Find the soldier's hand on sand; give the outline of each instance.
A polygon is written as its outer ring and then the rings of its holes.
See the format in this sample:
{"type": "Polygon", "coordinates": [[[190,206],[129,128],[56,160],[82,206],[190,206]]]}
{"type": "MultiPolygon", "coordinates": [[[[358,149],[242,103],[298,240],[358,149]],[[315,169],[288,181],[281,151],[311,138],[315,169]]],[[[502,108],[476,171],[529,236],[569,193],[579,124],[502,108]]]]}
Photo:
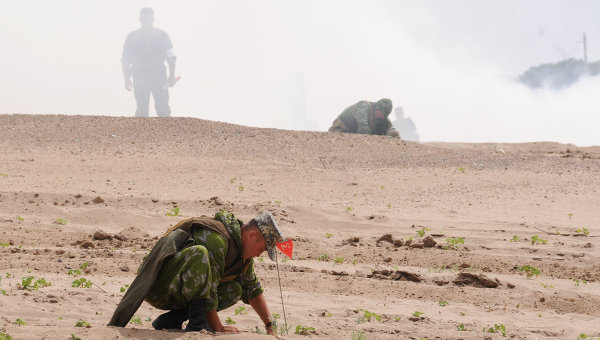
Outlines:
{"type": "Polygon", "coordinates": [[[239,329],[235,327],[231,326],[223,326],[222,332],[227,333],[240,333],[239,329]]]}

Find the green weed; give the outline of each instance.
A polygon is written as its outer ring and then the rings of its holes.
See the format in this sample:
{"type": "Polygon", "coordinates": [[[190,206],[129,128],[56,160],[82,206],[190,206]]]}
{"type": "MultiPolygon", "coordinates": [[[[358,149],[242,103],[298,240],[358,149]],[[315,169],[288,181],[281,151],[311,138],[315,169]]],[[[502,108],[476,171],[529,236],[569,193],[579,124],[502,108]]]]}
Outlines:
{"type": "Polygon", "coordinates": [[[91,288],[93,284],[91,281],[86,279],[82,277],[82,278],[74,280],[72,283],[72,287],[77,288],[91,288]]]}
{"type": "Polygon", "coordinates": [[[326,233],[325,235],[327,239],[328,237],[328,239],[334,236],[332,235],[334,234],[329,233],[326,233]]]}
{"type": "Polygon", "coordinates": [[[14,338],[7,333],[5,328],[1,328],[3,329],[0,329],[0,340],[11,340],[14,338]]]}
{"type": "Polygon", "coordinates": [[[231,317],[227,317],[225,321],[226,324],[229,325],[236,324],[236,323],[231,317]]]}
{"type": "Polygon", "coordinates": [[[234,312],[236,316],[237,315],[241,315],[239,314],[246,315],[248,313],[246,309],[246,307],[242,306],[238,307],[237,307],[234,312]]]}
{"type": "Polygon", "coordinates": [[[80,327],[91,328],[91,325],[87,322],[83,320],[79,319],[81,320],[79,320],[75,323],[75,327],[80,327]]]}
{"type": "Polygon", "coordinates": [[[528,278],[529,278],[535,275],[536,276],[540,274],[540,270],[533,266],[529,265],[525,265],[521,267],[516,268],[520,271],[522,271],[526,272],[528,278]]]}
{"type": "Polygon", "coordinates": [[[516,235],[513,235],[512,239],[510,239],[510,242],[518,242],[520,241],[520,237],[516,235]]]}
{"type": "Polygon", "coordinates": [[[543,283],[540,283],[541,286],[545,288],[554,288],[553,285],[547,285],[543,283]]]}
{"type": "Polygon", "coordinates": [[[568,213],[569,219],[571,219],[573,215],[572,213],[568,213]]]}
{"type": "Polygon", "coordinates": [[[238,191],[240,191],[240,192],[244,190],[245,189],[243,185],[239,185],[238,187],[238,191]]]}
{"type": "Polygon", "coordinates": [[[67,220],[61,218],[57,218],[59,219],[56,219],[54,223],[57,224],[62,225],[66,225],[68,223],[67,220]]]}
{"type": "Polygon", "coordinates": [[[138,316],[133,315],[135,316],[131,318],[130,323],[132,324],[141,325],[143,324],[142,319],[138,316]]]}
{"type": "Polygon", "coordinates": [[[464,244],[464,238],[460,237],[458,238],[446,238],[446,246],[443,248],[447,250],[450,249],[458,249],[458,244],[464,244]]]}
{"type": "Polygon", "coordinates": [[[381,316],[373,312],[370,312],[366,310],[362,309],[361,310],[363,311],[363,315],[360,319],[359,317],[359,323],[368,322],[369,322],[373,319],[374,319],[378,322],[381,322],[381,316]]]}
{"type": "Polygon", "coordinates": [[[392,205],[389,203],[386,205],[388,209],[391,209],[392,205]]]}
{"type": "Polygon", "coordinates": [[[0,242],[0,247],[5,248],[5,247],[9,247],[10,245],[10,243],[6,242],[0,242]]]}
{"type": "Polygon", "coordinates": [[[349,212],[353,210],[352,206],[347,206],[345,209],[346,212],[349,212]]]}
{"type": "Polygon", "coordinates": [[[352,340],[366,340],[366,335],[364,331],[353,331],[352,334],[352,340]]]}
{"type": "Polygon", "coordinates": [[[14,323],[15,324],[19,326],[26,325],[26,322],[19,318],[17,318],[14,323]]]}
{"type": "Polygon", "coordinates": [[[583,333],[582,333],[576,338],[579,339],[587,339],[592,337],[583,333]]]}
{"type": "Polygon", "coordinates": [[[464,324],[460,324],[457,326],[457,330],[460,331],[466,331],[465,326],[464,324]]]}
{"type": "Polygon", "coordinates": [[[337,257],[334,259],[334,263],[337,264],[342,264],[344,261],[344,257],[337,257]]]}
{"type": "Polygon", "coordinates": [[[587,285],[588,282],[585,280],[573,279],[573,283],[574,281],[575,286],[579,287],[580,283],[587,285]]]}
{"type": "Polygon", "coordinates": [[[181,211],[180,211],[179,207],[176,206],[171,209],[171,210],[166,213],[166,216],[180,216],[181,211]]]}
{"type": "Polygon", "coordinates": [[[459,172],[464,173],[465,173],[466,169],[465,167],[459,167],[458,170],[459,172]]]}
{"type": "Polygon", "coordinates": [[[24,218],[19,215],[17,215],[16,218],[18,221],[24,221],[24,218]]]}
{"type": "Polygon", "coordinates": [[[582,234],[586,236],[590,235],[589,234],[589,230],[586,228],[578,228],[576,231],[576,233],[582,234]]]}
{"type": "Polygon", "coordinates": [[[444,300],[440,301],[439,302],[439,306],[445,307],[443,306],[447,306],[450,304],[446,301],[442,301],[444,300]]]}
{"type": "Polygon", "coordinates": [[[301,325],[297,325],[295,331],[296,334],[303,335],[308,335],[315,332],[315,328],[311,327],[305,327],[301,325]]]}
{"type": "Polygon", "coordinates": [[[230,184],[233,184],[237,179],[238,178],[234,177],[230,179],[230,184]]]}
{"type": "Polygon", "coordinates": [[[416,311],[412,313],[413,316],[418,318],[425,313],[418,311],[416,311]]]}
{"type": "Polygon", "coordinates": [[[488,332],[489,333],[501,333],[502,335],[502,336],[506,337],[506,335],[507,335],[505,326],[502,324],[494,324],[494,327],[491,327],[486,330],[484,327],[484,331],[488,332]]]}
{"type": "Polygon", "coordinates": [[[128,289],[129,285],[127,284],[123,285],[125,286],[120,287],[120,292],[122,293],[126,291],[128,289]]]}
{"type": "Polygon", "coordinates": [[[80,337],[72,333],[69,335],[71,336],[71,340],[82,340],[80,337]]]}
{"type": "Polygon", "coordinates": [[[318,261],[322,261],[324,262],[329,260],[329,256],[325,253],[324,253],[320,255],[319,256],[317,259],[318,261]]]}
{"type": "Polygon", "coordinates": [[[76,277],[80,275],[81,275],[81,271],[78,269],[71,269],[69,270],[68,271],[68,276],[72,276],[76,277]]]}
{"type": "Polygon", "coordinates": [[[419,237],[423,237],[427,231],[430,231],[430,228],[422,227],[421,230],[417,230],[416,233],[417,233],[419,237]]]}
{"type": "Polygon", "coordinates": [[[45,287],[52,286],[52,283],[48,282],[43,278],[41,278],[33,282],[34,278],[34,276],[29,276],[27,277],[23,277],[21,283],[17,283],[17,288],[20,290],[37,290],[40,288],[45,287]]]}
{"type": "Polygon", "coordinates": [[[264,258],[260,257],[259,259],[258,257],[258,261],[262,263],[263,261],[264,263],[264,258]]]}
{"type": "Polygon", "coordinates": [[[539,244],[547,244],[548,242],[548,240],[539,238],[539,236],[537,235],[535,235],[531,237],[531,243],[532,245],[539,244]]]}

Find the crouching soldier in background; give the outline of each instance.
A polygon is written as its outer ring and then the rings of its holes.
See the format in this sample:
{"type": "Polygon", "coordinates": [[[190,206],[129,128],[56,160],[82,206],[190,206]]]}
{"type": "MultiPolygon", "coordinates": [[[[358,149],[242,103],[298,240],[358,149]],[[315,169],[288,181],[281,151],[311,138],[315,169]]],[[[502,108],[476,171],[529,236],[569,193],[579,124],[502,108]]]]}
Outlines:
{"type": "Polygon", "coordinates": [[[379,135],[386,135],[394,137],[400,137],[399,133],[393,126],[388,117],[392,109],[392,100],[384,98],[376,102],[361,101],[345,109],[337,118],[329,129],[330,132],[338,132],[364,134],[379,135]]]}
{"type": "Polygon", "coordinates": [[[270,313],[263,294],[263,290],[255,274],[252,258],[259,256],[266,250],[272,260],[276,260],[276,244],[284,241],[270,212],[263,213],[246,224],[224,210],[217,213],[214,218],[204,217],[186,219],[171,227],[157,243],[143,262],[136,277],[114,313],[109,325],[124,327],[129,321],[144,300],[156,308],[169,311],[159,316],[151,325],[156,329],[182,329],[183,322],[190,319],[184,331],[199,331],[240,332],[236,327],[222,325],[217,312],[233,305],[240,300],[251,305],[264,323],[268,334],[274,335],[270,313]]]}

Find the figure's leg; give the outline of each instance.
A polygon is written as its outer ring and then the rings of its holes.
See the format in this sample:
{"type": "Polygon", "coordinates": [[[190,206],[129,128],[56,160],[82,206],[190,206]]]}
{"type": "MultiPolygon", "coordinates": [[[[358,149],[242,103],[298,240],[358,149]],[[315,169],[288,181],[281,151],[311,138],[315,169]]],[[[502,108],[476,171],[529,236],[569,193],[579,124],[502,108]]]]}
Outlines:
{"type": "Polygon", "coordinates": [[[152,322],[152,326],[157,330],[168,329],[174,329],[181,330],[183,322],[187,321],[189,316],[188,310],[172,310],[168,312],[163,314],[158,317],[152,322]]]}
{"type": "Polygon", "coordinates": [[[242,294],[242,288],[240,284],[234,280],[220,283],[217,289],[218,299],[218,311],[223,310],[232,306],[238,302],[241,298],[242,294]]]}
{"type": "Polygon", "coordinates": [[[171,110],[169,104],[169,96],[168,89],[163,87],[164,84],[159,85],[155,85],[152,90],[152,95],[154,99],[155,107],[156,112],[158,117],[171,117],[171,110]]]}
{"type": "Polygon", "coordinates": [[[149,106],[150,94],[151,90],[147,83],[140,80],[136,80],[134,77],[134,94],[136,101],[137,106],[135,114],[136,117],[148,117],[149,113],[149,106]]]}

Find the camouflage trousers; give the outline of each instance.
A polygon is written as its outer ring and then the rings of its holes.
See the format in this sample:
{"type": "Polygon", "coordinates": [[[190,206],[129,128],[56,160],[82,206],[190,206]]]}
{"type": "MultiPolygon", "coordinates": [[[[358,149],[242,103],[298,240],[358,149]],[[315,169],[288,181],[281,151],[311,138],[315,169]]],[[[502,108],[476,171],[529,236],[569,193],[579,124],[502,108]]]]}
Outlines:
{"type": "Polygon", "coordinates": [[[218,311],[228,308],[240,300],[242,293],[242,286],[234,280],[219,283],[213,281],[208,251],[204,246],[196,245],[182,250],[164,263],[156,281],[145,300],[156,308],[166,310],[176,310],[187,309],[188,303],[193,300],[202,299],[213,301],[215,294],[218,300],[218,311]]]}

